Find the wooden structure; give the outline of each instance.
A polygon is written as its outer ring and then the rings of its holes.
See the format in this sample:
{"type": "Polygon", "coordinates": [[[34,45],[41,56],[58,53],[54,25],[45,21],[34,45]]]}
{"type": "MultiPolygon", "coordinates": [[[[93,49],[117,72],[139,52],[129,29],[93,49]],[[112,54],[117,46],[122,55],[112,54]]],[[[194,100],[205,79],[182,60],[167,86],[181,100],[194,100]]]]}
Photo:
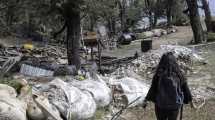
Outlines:
{"type": "Polygon", "coordinates": [[[100,40],[101,39],[97,36],[96,32],[88,32],[84,34],[83,38],[83,42],[84,46],[89,47],[90,47],[91,51],[91,59],[92,61],[97,59],[93,58],[95,57],[93,56],[97,54],[98,58],[98,65],[100,70],[101,66],[101,55],[102,49],[100,48],[104,47],[100,40]],[[96,47],[97,47],[98,51],[95,52],[93,48],[96,47]]]}

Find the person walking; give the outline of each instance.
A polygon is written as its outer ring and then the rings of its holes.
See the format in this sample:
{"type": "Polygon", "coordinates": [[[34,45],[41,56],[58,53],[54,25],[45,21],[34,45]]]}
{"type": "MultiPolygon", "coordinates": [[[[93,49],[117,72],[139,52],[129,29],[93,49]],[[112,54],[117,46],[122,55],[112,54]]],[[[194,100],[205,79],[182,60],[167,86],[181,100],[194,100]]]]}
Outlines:
{"type": "MultiPolygon", "coordinates": [[[[176,59],[172,52],[166,52],[161,58],[160,62],[158,66],[155,74],[153,78],[151,86],[146,97],[144,101],[146,108],[147,101],[152,101],[155,105],[155,112],[157,119],[158,120],[177,120],[178,115],[181,108],[183,108],[183,104],[191,104],[191,107],[193,107],[192,96],[185,77],[180,69],[176,59]]],[[[181,114],[183,112],[184,111],[182,110],[181,114]]],[[[182,118],[182,114],[181,115],[182,118]]]]}

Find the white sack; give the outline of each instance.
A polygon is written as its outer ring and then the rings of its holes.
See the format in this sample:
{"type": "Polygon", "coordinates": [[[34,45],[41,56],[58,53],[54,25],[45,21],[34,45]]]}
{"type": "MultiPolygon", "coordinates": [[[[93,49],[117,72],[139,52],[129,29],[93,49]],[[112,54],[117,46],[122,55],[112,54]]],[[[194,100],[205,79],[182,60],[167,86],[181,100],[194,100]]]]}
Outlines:
{"type": "Polygon", "coordinates": [[[70,83],[70,84],[82,90],[88,91],[88,92],[92,93],[94,100],[95,98],[96,103],[98,106],[99,107],[104,107],[110,104],[111,100],[111,89],[103,82],[101,82],[93,80],[89,80],[79,81],[75,80],[70,83]]]}
{"type": "Polygon", "coordinates": [[[89,92],[83,92],[79,89],[71,85],[70,85],[63,81],[59,79],[56,79],[47,85],[41,86],[39,86],[43,89],[39,89],[47,94],[48,94],[48,98],[58,109],[67,119],[72,119],[70,118],[77,119],[85,119],[93,117],[96,110],[96,104],[93,98],[89,92]]]}
{"type": "Polygon", "coordinates": [[[119,80],[121,81],[120,84],[121,88],[122,86],[123,91],[127,98],[128,102],[129,105],[130,103],[135,102],[132,105],[129,106],[132,107],[142,104],[147,94],[149,89],[149,85],[147,85],[147,84],[132,78],[126,77],[119,80]],[[137,100],[136,102],[133,101],[137,100]],[[137,98],[141,97],[140,98],[140,99],[137,98]]]}

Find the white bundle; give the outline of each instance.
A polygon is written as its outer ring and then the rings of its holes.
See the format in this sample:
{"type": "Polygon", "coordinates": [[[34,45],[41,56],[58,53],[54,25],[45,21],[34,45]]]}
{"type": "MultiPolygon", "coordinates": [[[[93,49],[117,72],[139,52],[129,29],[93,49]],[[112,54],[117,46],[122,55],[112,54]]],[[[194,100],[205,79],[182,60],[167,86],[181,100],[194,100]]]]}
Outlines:
{"type": "Polygon", "coordinates": [[[68,84],[60,79],[56,79],[47,85],[44,85],[44,87],[42,90],[42,91],[47,93],[50,101],[54,104],[63,115],[68,119],[85,119],[93,117],[96,110],[96,104],[93,98],[90,94],[89,92],[83,92],[79,89],[73,86],[68,84]],[[59,97],[60,95],[60,99],[59,97]]]}
{"type": "Polygon", "coordinates": [[[27,104],[23,102],[16,98],[16,93],[15,89],[14,89],[11,87],[6,85],[0,84],[0,120],[27,120],[26,115],[27,104]]]}
{"type": "Polygon", "coordinates": [[[99,108],[100,107],[104,107],[110,104],[111,100],[111,89],[103,82],[101,82],[93,80],[89,80],[79,81],[75,80],[70,83],[70,84],[82,90],[88,91],[88,92],[92,93],[93,97],[95,100],[99,108]]]}
{"type": "Polygon", "coordinates": [[[120,85],[128,101],[128,104],[132,104],[128,107],[132,107],[142,104],[147,94],[149,89],[149,85],[148,85],[145,83],[137,80],[133,78],[126,77],[121,79],[120,80],[120,85]]]}

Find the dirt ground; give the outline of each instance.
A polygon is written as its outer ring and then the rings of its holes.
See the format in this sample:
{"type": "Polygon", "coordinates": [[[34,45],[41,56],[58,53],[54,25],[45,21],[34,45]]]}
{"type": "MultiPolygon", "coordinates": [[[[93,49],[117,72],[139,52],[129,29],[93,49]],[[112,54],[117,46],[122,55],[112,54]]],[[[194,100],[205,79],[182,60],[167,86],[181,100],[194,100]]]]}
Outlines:
{"type": "MultiPolygon", "coordinates": [[[[191,109],[190,105],[185,105],[184,108],[183,116],[183,120],[214,120],[215,116],[215,110],[214,106],[215,104],[214,99],[212,99],[208,101],[204,104],[206,105],[199,109],[191,109]]],[[[123,119],[124,117],[124,120],[156,120],[156,117],[154,111],[154,106],[151,102],[146,109],[139,108],[133,109],[131,109],[127,110],[122,116],[123,119]]]]}
{"type": "MultiPolygon", "coordinates": [[[[177,27],[177,31],[178,32],[166,35],[165,35],[159,38],[153,38],[152,48],[155,49],[159,48],[161,46],[159,45],[172,44],[187,45],[191,41],[193,37],[192,30],[190,26],[179,26],[177,27]]],[[[143,54],[141,52],[141,40],[135,40],[137,41],[133,41],[130,45],[126,45],[120,46],[120,48],[119,49],[111,50],[112,51],[108,50],[103,51],[103,55],[117,57],[121,58],[124,57],[128,57],[134,55],[137,51],[139,54],[143,54]]]]}
{"type": "Polygon", "coordinates": [[[177,27],[177,31],[178,32],[167,35],[165,35],[159,38],[154,40],[153,43],[153,49],[156,49],[160,47],[160,45],[165,44],[173,44],[186,45],[190,43],[193,38],[193,35],[192,30],[190,26],[179,26],[177,27]]]}

